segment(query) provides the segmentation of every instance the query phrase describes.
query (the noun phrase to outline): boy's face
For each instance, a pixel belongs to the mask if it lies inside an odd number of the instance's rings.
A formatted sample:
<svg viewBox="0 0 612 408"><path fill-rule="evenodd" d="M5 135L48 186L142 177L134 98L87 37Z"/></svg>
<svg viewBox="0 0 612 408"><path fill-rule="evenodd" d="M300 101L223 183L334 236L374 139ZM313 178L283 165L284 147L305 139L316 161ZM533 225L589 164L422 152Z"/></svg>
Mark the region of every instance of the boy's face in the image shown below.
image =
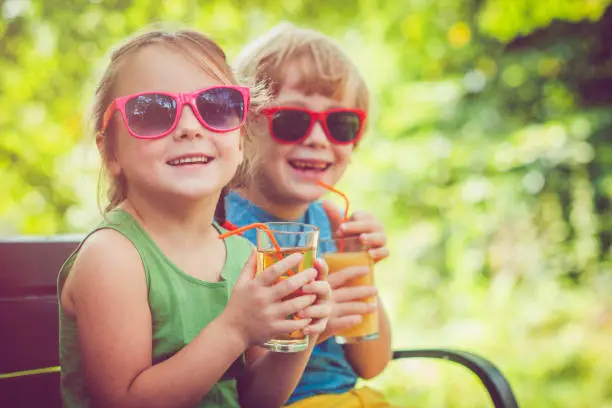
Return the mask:
<svg viewBox="0 0 612 408"><path fill-rule="evenodd" d="M280 144L273 139L266 124L264 136L257 138L257 148L261 162L258 168L257 178L261 181L259 185L268 198L278 204L287 205L303 205L319 199L327 190L315 184L316 180L321 180L328 184L335 185L344 173L349 162L354 148L353 144L344 145L334 144L328 139L318 121L305 140L297 144ZM293 86L299 82L299 69L292 69L289 65L284 83L273 105L300 107L315 111L323 111L335 108L353 108L355 97L348 91L344 100L340 102L318 94L306 95Z"/></svg>

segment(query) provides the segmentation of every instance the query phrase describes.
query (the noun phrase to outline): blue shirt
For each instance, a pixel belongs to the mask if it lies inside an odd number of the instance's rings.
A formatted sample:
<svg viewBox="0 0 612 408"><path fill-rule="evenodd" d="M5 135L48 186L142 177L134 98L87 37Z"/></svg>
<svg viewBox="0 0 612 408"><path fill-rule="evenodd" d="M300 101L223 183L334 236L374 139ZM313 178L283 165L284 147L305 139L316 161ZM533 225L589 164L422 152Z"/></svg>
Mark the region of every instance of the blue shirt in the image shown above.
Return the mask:
<svg viewBox="0 0 612 408"><path fill-rule="evenodd" d="M358 377L346 359L343 348L332 337L317 345L314 349L299 383L286 404L290 404L299 400L319 394L344 393L354 388ZM272 222L287 221L279 219L253 204L232 190L226 197L225 202L227 219L233 224L240 227L257 222ZM300 219L294 221L317 226L320 230L320 239L330 239L332 234L330 223L321 203L315 202L310 204L305 213ZM255 244L256 240L256 231L252 229L244 232L243 236Z"/></svg>

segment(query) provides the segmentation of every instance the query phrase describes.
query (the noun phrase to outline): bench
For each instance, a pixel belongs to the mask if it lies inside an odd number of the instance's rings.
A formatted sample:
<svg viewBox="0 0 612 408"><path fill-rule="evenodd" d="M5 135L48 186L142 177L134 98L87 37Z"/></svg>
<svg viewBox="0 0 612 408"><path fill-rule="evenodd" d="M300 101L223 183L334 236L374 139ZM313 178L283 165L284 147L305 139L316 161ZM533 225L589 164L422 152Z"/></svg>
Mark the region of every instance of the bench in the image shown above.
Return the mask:
<svg viewBox="0 0 612 408"><path fill-rule="evenodd" d="M56 237L46 238L17 238L0 240L0 359L0 407L62 407L59 387L59 336L56 280L60 266L77 246L78 237ZM460 350L424 349L420 350L394 350L394 359L415 358L429 358L442 359L460 364L477 376L489 394L494 406L498 408L517 408L518 404L508 382L503 375L491 362L480 356Z"/></svg>

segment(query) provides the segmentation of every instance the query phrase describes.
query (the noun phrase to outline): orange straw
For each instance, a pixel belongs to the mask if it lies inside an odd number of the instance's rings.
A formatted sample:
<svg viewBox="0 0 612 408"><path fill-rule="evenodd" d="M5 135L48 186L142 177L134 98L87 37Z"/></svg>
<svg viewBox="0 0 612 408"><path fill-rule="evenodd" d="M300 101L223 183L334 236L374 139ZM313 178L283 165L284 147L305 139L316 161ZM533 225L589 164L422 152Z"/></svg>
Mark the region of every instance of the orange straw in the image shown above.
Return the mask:
<svg viewBox="0 0 612 408"><path fill-rule="evenodd" d="M281 248L278 243L268 226L262 223L254 223L249 225L232 230L220 235L219 234L219 239L224 239L230 236L255 228L259 228L265 231L269 238L275 249L278 260L282 260L281 252L282 252Z"/></svg>
<svg viewBox="0 0 612 408"><path fill-rule="evenodd" d="M329 185L320 180L317 180L317 184L341 196L345 202L345 210L343 219L343 223L347 221L349 216L349 202L348 197L344 193Z"/></svg>
<svg viewBox="0 0 612 408"><path fill-rule="evenodd" d="M329 185L320 180L317 180L317 184L337 194L342 197L345 202L345 210L343 218L343 223L347 222L349 215L349 201L347 195L332 186ZM338 251L343 252L344 250L344 242L340 240L338 247Z"/></svg>

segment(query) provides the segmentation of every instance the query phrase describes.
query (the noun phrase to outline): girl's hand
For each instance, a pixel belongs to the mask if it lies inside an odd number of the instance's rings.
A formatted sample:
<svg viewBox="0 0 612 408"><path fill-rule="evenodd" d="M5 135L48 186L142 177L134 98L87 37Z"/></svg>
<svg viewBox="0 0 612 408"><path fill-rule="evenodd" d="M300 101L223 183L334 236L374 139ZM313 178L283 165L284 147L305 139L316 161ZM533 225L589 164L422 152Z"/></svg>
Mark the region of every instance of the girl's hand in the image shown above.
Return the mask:
<svg viewBox="0 0 612 408"><path fill-rule="evenodd" d="M237 329L246 346L259 345L272 338L306 328L311 322L311 318L290 320L286 317L304 309L313 304L317 299L317 294L324 291L318 284L314 294L305 294L284 300L289 295L313 281L317 278L318 270L313 268L306 269L295 275L285 279L279 279L301 262L303 255L298 253L289 256L271 266L255 276L256 270L256 253L254 249L251 256L245 265L234 287L228 304L223 313L230 322L229 326Z"/></svg>
<svg viewBox="0 0 612 408"><path fill-rule="evenodd" d="M326 327L332 310L331 293L331 288L329 284L325 279L328 274L327 264L321 259L317 259L314 265L320 279L306 285L301 289L305 295L314 295L318 298L314 304L297 313L299 318L311 319L311 323L304 329L304 334L318 335L324 331Z"/></svg>

